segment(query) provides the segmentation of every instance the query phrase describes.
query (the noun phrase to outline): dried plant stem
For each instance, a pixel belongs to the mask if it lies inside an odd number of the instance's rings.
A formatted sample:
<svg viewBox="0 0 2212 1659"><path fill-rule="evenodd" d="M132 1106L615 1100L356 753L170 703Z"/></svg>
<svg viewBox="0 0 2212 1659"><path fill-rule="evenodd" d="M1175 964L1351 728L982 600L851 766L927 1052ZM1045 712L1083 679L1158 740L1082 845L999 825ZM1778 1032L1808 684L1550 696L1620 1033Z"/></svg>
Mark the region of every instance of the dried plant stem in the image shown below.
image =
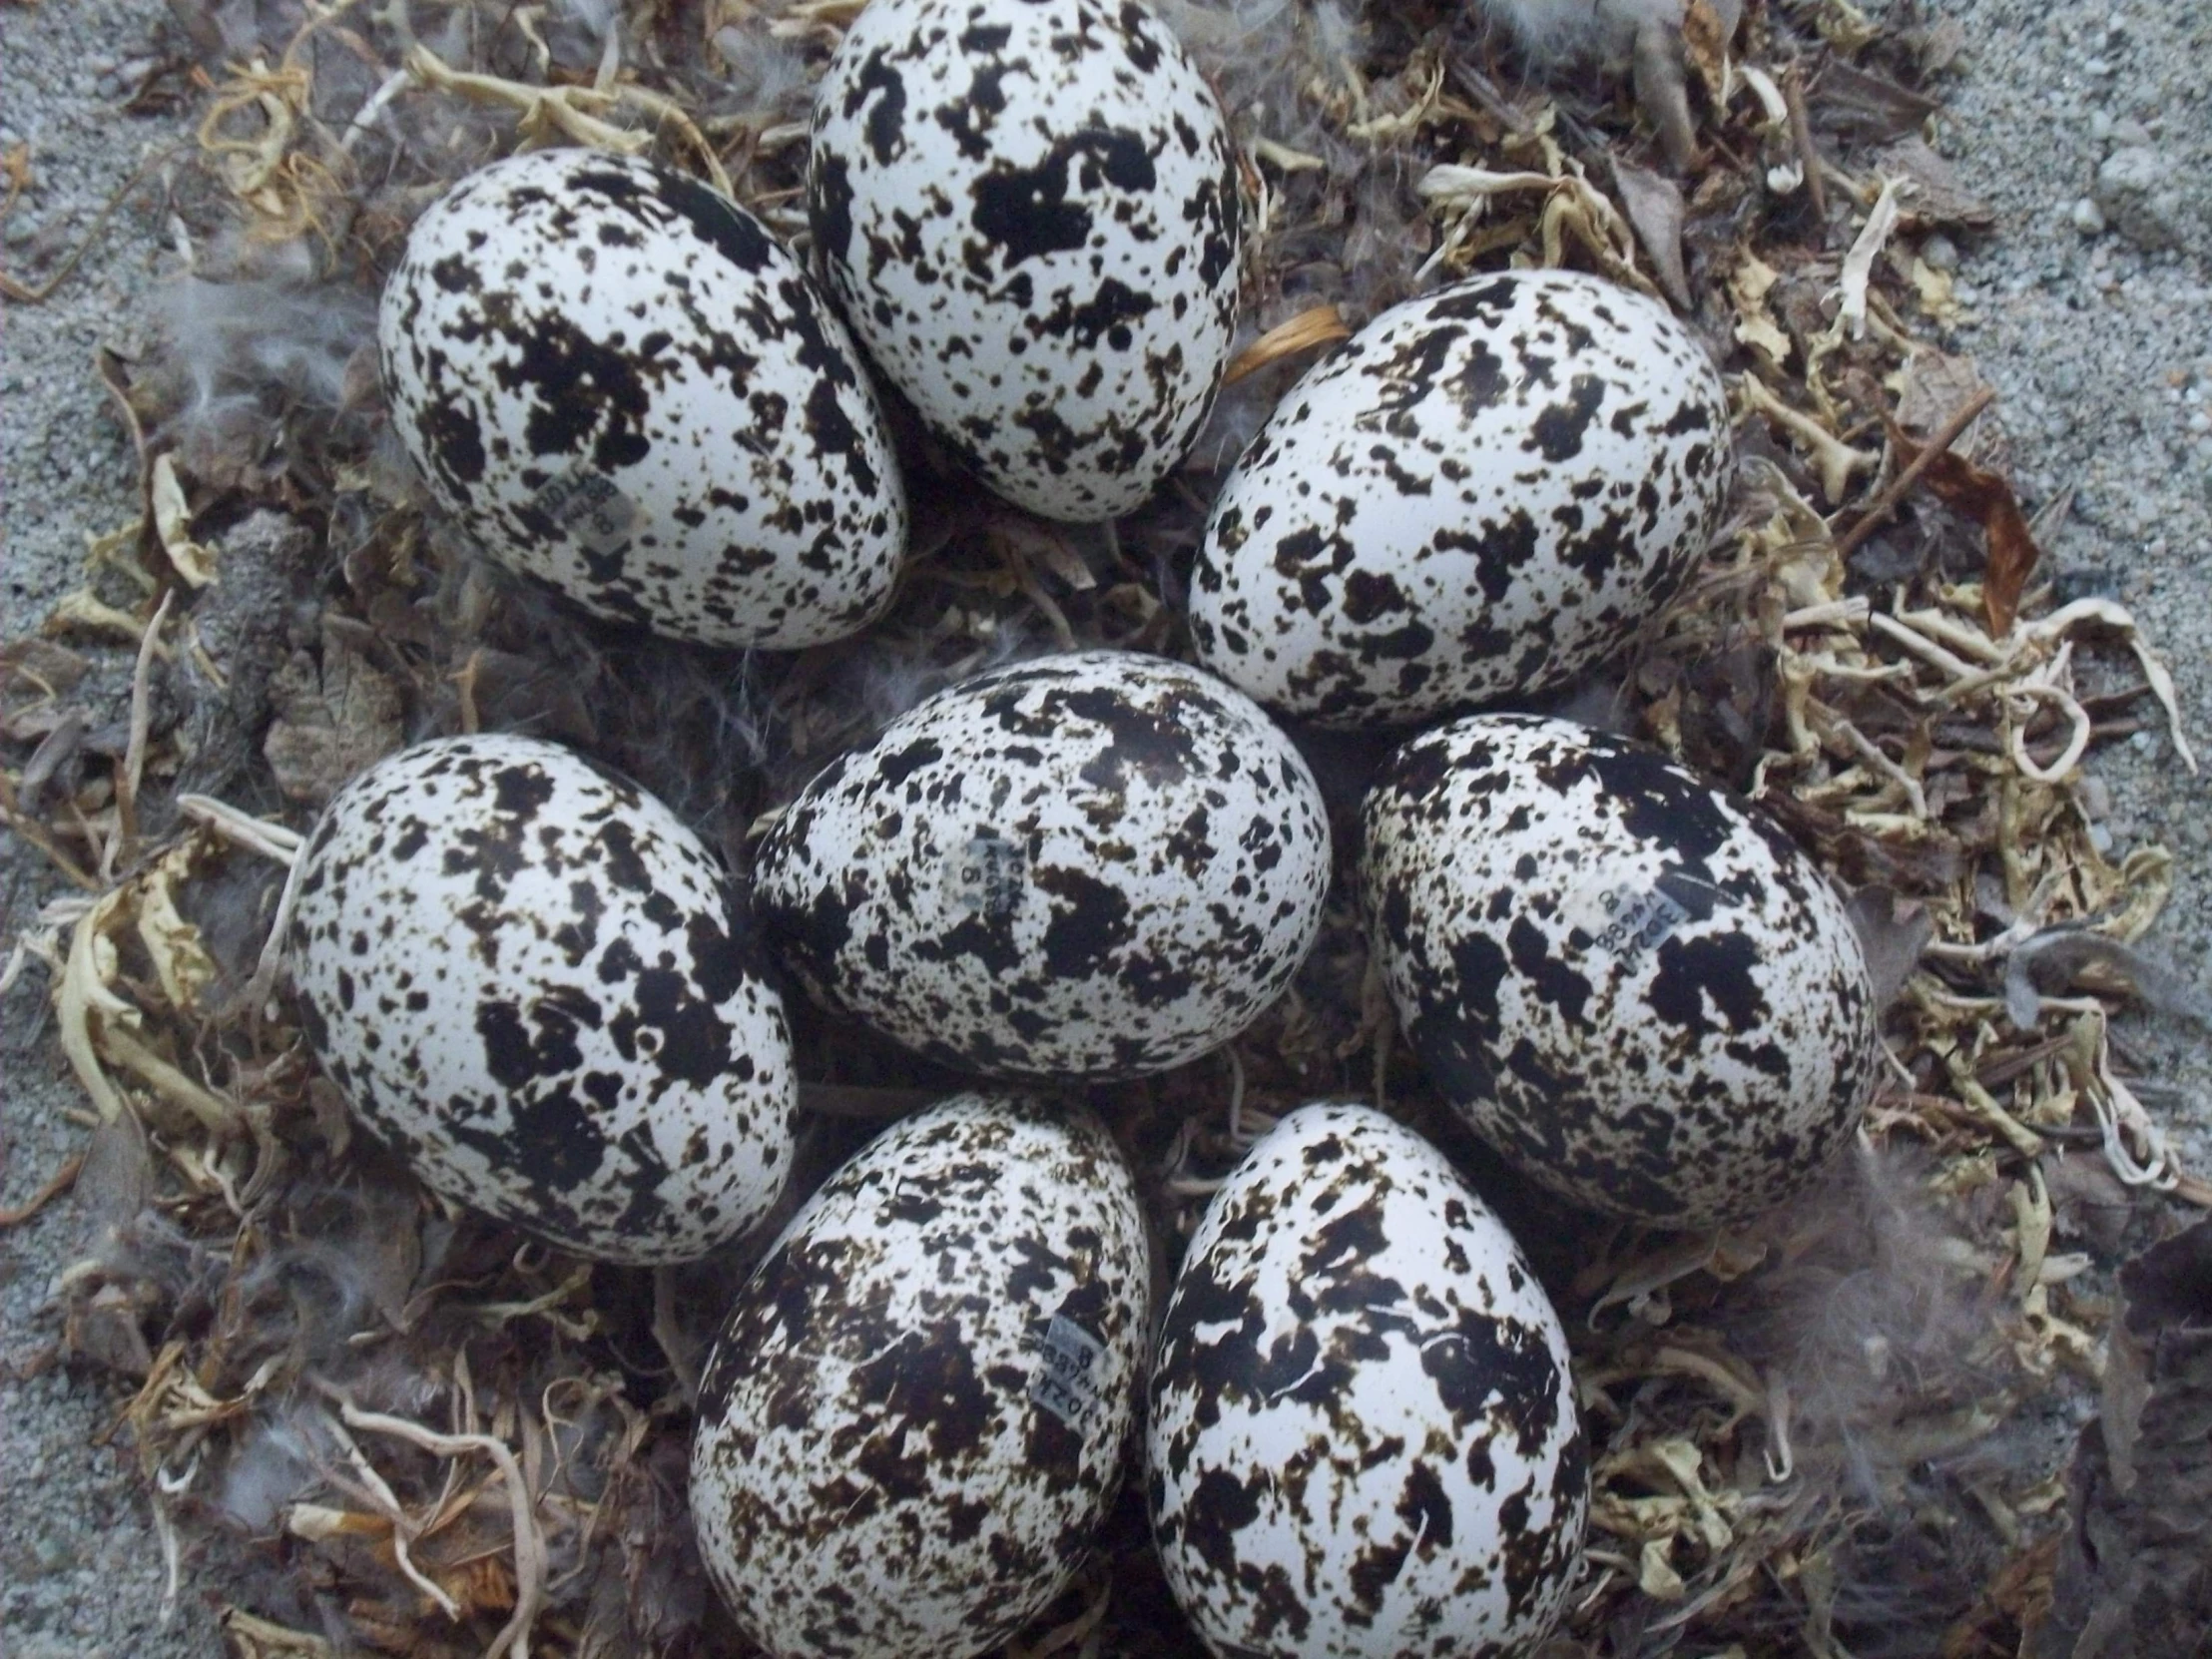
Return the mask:
<svg viewBox="0 0 2212 1659"><path fill-rule="evenodd" d="M1836 558L1845 560L1892 515L1905 497L1935 463L1993 400L1995 391L1985 386L1961 406L1899 475L1858 522L1836 544Z"/></svg>
<svg viewBox="0 0 2212 1659"><path fill-rule="evenodd" d="M1232 384L1280 359L1350 337L1351 330L1334 304L1323 304L1301 312L1261 334L1232 360L1224 374L1224 385Z"/></svg>
<svg viewBox="0 0 2212 1659"><path fill-rule="evenodd" d="M348 1426L398 1437L439 1456L455 1458L479 1451L491 1458L503 1478L509 1497L516 1575L516 1599L513 1614L485 1650L484 1659L498 1659L512 1650L517 1659L528 1659L530 1631L542 1600L547 1571L547 1552L528 1489L513 1451L502 1441L484 1434L441 1434L403 1418L361 1410L347 1401L340 1401L341 1416Z"/></svg>
<svg viewBox="0 0 2212 1659"><path fill-rule="evenodd" d="M110 840L101 860L103 876L111 878L118 863L128 867L136 851L139 831L137 809L151 727L151 668L176 591L172 588L164 594L141 638L133 675L127 749L115 786L119 830L116 837Z"/></svg>
<svg viewBox="0 0 2212 1659"><path fill-rule="evenodd" d="M266 1005L274 989L292 919L295 912L306 861L302 855L291 861L254 974L247 988L247 1006L258 1009Z"/></svg>
<svg viewBox="0 0 2212 1659"><path fill-rule="evenodd" d="M695 1347L685 1336L677 1310L676 1281L673 1269L663 1266L653 1269L654 1309L652 1331L656 1341L669 1363L687 1401L696 1405L701 1382Z"/></svg>
<svg viewBox="0 0 2212 1659"><path fill-rule="evenodd" d="M1821 159L1812 134L1804 93L1802 65L1793 62L1784 76L1782 85L1791 139L1804 170L1809 197L1821 228L1821 243L1825 246L1828 217L1828 201Z"/></svg>
<svg viewBox="0 0 2212 1659"><path fill-rule="evenodd" d="M295 861L303 837L286 827L255 818L217 799L204 795L188 793L177 796L177 805L184 817L204 825L231 842L288 867Z"/></svg>
<svg viewBox="0 0 2212 1659"><path fill-rule="evenodd" d="M1754 374L1747 373L1737 377L1747 404L1798 438L1811 453L1821 478L1823 493L1830 502L1840 504L1853 474L1878 467L1878 457L1843 443L1811 417L1783 401Z"/></svg>
<svg viewBox="0 0 2212 1659"><path fill-rule="evenodd" d="M147 158L112 196L96 216L90 229L51 276L36 286L29 286L4 273L0 273L0 296L14 303L37 304L47 299L65 282L100 240L112 218L152 171L177 153L172 149Z"/></svg>
<svg viewBox="0 0 2212 1659"><path fill-rule="evenodd" d="M31 1220L56 1198L69 1191L74 1184L84 1164L84 1154L79 1154L70 1158L61 1169L22 1205L10 1208L0 1208L0 1229L13 1228Z"/></svg>

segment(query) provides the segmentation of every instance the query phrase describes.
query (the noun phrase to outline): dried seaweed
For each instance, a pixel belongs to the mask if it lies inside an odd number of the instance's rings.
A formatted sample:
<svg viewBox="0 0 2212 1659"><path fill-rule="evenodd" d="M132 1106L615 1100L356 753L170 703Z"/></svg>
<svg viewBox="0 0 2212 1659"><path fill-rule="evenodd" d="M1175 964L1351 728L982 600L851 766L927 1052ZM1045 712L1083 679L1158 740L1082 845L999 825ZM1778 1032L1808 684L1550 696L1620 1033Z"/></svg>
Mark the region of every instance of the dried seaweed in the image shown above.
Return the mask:
<svg viewBox="0 0 2212 1659"><path fill-rule="evenodd" d="M703 176L799 239L805 110L854 0L178 4L214 89L172 195L186 264L167 295L168 348L106 377L141 454L141 521L89 537L88 581L37 637L0 646L0 819L76 884L13 943L8 978L42 962L97 1125L76 1183L86 1243L64 1283L69 1355L139 1381L127 1419L176 1582L202 1529L249 1534L270 1568L224 1623L242 1659L370 1650L428 1654L736 1651L696 1562L682 1486L691 1377L747 1251L656 1275L574 1263L432 1198L351 1128L300 1036L277 959L287 873L315 803L407 738L490 727L558 734L641 779L743 867L761 823L820 763L950 678L1027 652L1101 642L1178 652L1191 544L1217 476L1313 353L1428 279L1505 265L1572 265L1667 296L1731 369L1743 465L1732 524L1691 587L1583 707L1757 799L1851 888L1886 984L1888 1074L1854 1154L1810 1203L1727 1235L1638 1235L1556 1211L1464 1135L1403 1052L1343 884L1294 990L1218 1058L1096 1095L1143 1175L1168 1267L1220 1177L1282 1109L1321 1095L1371 1097L1448 1144L1535 1251L1571 1328L1596 1458L1593 1545L1560 1652L1765 1652L2017 1651L2024 1633L2125 1617L2132 1583L2085 1578L2115 1537L2157 1569L2124 1425L2189 1405L2188 1348L2137 1276L2119 1324L2104 1286L2123 1240L2212 1190L2178 1167L2108 1031L2129 992L2201 1017L2135 950L2171 884L2166 852L2101 850L2078 794L2082 759L2152 697L2188 766L2170 678L2130 614L2104 599L2052 606L1972 366L1915 338L1956 301L1912 251L1932 227L1983 218L1919 136L1955 39L1825 0L1688 14L1677 121L1696 125L1694 166L1602 80L1530 90L1506 43L1441 7L1352 13L1334 0L1175 0L1164 8L1230 111L1247 199L1246 350L1194 457L1151 504L1099 530L1039 523L982 499L909 434L915 557L868 649L777 656L673 649L589 620L486 563L427 507L384 428L366 323L409 222L448 180L507 150L558 141L650 154ZM1131 1490L1078 1581L1011 1652L1195 1652L1166 1595ZM813 1009L796 1009L816 1173L945 1079ZM2047 1420L2101 1390L2111 1431L2059 1469ZM1376 746L1306 738L1334 803L1357 797ZM2140 693L2098 700L2075 677L2092 654L2137 665Z"/></svg>

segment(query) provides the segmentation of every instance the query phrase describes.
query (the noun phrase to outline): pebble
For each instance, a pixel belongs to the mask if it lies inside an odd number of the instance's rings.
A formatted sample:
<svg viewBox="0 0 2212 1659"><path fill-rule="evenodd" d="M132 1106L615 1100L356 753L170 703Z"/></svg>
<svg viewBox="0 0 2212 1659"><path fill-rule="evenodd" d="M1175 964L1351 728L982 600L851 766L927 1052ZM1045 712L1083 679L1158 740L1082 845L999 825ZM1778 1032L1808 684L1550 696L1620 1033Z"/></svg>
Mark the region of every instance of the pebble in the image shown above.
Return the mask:
<svg viewBox="0 0 2212 1659"><path fill-rule="evenodd" d="M1937 233L1928 237L1921 247L1920 257L1930 270L1940 273L1955 272L1959 263L1959 254L1955 244L1942 234Z"/></svg>
<svg viewBox="0 0 2212 1659"><path fill-rule="evenodd" d="M2175 248L2181 244L2182 194L2173 181L2173 167L2163 153L2143 145L2116 149L2098 168L2093 194L2104 215L2123 238L2147 252Z"/></svg>
<svg viewBox="0 0 2212 1659"><path fill-rule="evenodd" d="M2089 236L2099 235L2107 228L2104 216L2094 200L2088 197L2081 197L2074 202L2067 215L2068 221L2076 231Z"/></svg>

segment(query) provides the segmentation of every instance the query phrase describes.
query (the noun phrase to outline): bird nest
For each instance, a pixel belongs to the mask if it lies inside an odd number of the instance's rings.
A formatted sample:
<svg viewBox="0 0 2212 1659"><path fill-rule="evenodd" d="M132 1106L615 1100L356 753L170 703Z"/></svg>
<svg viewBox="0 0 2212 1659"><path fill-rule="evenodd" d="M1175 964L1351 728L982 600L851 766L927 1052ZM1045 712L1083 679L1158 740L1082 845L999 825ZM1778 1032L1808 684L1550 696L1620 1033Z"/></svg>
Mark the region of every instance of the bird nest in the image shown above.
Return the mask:
<svg viewBox="0 0 2212 1659"><path fill-rule="evenodd" d="M1534 1252L1572 1336L1595 1472L1590 1549L1556 1653L2014 1654L2032 1632L2130 1620L2212 1477L2135 1456L2194 1386L2167 1336L2191 1320L2179 1219L2212 1192L2175 1163L2114 1016L2129 996L2203 1013L2132 947L2169 893L2170 853L2112 846L2088 807L2081 763L2101 743L2150 730L2194 768L2165 669L2123 607L2054 589L2006 475L2005 439L1972 363L1932 343L1964 313L1930 240L1989 222L1925 140L1959 33L1898 7L1879 25L1844 0L1756 2L1733 37L1695 0L1682 29L1698 164L1664 169L1651 128L1596 75L1536 86L1474 17L1419 1L1172 0L1164 9L1228 109L1246 198L1245 348L1195 453L1150 503L1115 524L1071 529L987 501L908 432L915 535L895 606L862 645L757 656L673 647L589 620L487 564L430 510L384 423L371 336L375 294L416 214L455 177L517 148L566 143L655 156L728 192L802 247L807 101L858 0L258 0L180 5L177 48L132 97L199 100L197 145L150 163L184 268L164 289L163 347L100 367L138 450L141 516L89 536L88 584L4 652L5 824L74 886L17 937L6 976L44 964L91 1139L73 1174L86 1229L55 1360L112 1368L139 1383L125 1416L177 1592L194 1552L224 1545L225 1628L240 1655L731 1652L692 1543L683 1472L698 1363L748 1257L633 1271L570 1260L438 1200L360 1137L301 1039L272 924L304 829L335 787L405 740L513 728L571 741L660 794L742 870L755 829L821 764L926 693L995 660L1087 644L1186 653L1181 602L1198 526L1221 473L1297 373L1351 326L1435 279L1504 265L1577 267L1664 296L1729 370L1740 462L1733 516L1698 577L1611 678L1566 711L1647 739L1762 804L1848 887L1888 1003L1885 1076L1854 1152L1807 1204L1731 1233L1655 1234L1553 1211L1464 1137L1396 1041L1340 873L1322 943L1288 996L1218 1055L1153 1080L1090 1091L1138 1167L1171 1263L1214 1185L1276 1112L1312 1098L1371 1097L1451 1148ZM1192 1652L1126 1492L1082 1575L1011 1653ZM795 1003L814 1177L947 1078Z"/></svg>

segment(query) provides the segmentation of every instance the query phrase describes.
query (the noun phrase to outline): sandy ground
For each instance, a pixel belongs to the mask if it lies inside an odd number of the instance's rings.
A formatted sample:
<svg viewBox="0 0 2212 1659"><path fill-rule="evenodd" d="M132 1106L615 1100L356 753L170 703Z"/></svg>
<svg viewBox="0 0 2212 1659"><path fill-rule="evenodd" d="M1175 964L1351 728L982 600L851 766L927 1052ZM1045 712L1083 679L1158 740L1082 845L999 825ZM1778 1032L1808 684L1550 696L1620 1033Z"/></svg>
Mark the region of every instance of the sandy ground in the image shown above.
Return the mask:
<svg viewBox="0 0 2212 1659"><path fill-rule="evenodd" d="M2212 15L2195 0L2143 0L2110 9L2027 0L1938 0L1971 42L1942 146L2000 215L1999 230L1960 248L1959 279L1977 317L1946 344L1971 352L1999 391L2031 510L2071 490L2071 507L2048 549L2069 593L2106 593L2137 611L2173 664L2189 723L2212 755L2212 102L2201 95L2202 66L2212 59ZM225 1574L188 1555L173 1617L162 1625L163 1552L120 1452L97 1444L122 1397L107 1382L59 1368L18 1379L58 1334L53 1291L83 1226L66 1201L0 1240L0 1656L158 1659L219 1651L212 1610ZM163 263L164 227L128 210L75 278L45 305L9 307L0 334L0 637L23 631L80 578L84 536L131 516L129 445L89 367L95 345L134 346ZM43 269L79 236L122 179L187 136L176 117L127 118L113 106L168 16L160 0L50 0L0 11L0 151L27 140L36 182L0 237L0 267ZM2117 848L2162 839L2181 856L2180 890L2152 943L2200 987L2212 958L2212 785L2188 775L2164 738L2146 734L2097 760L2085 798ZM81 1102L53 1044L42 973L34 968L0 1005L0 1204L22 1203L84 1140L64 1113ZM2212 1167L2212 1065L2191 1032L2144 1019L2128 1035L2143 1069L2173 1087L2154 1103L2199 1170ZM0 928L11 937L60 886L12 841L0 848Z"/></svg>

